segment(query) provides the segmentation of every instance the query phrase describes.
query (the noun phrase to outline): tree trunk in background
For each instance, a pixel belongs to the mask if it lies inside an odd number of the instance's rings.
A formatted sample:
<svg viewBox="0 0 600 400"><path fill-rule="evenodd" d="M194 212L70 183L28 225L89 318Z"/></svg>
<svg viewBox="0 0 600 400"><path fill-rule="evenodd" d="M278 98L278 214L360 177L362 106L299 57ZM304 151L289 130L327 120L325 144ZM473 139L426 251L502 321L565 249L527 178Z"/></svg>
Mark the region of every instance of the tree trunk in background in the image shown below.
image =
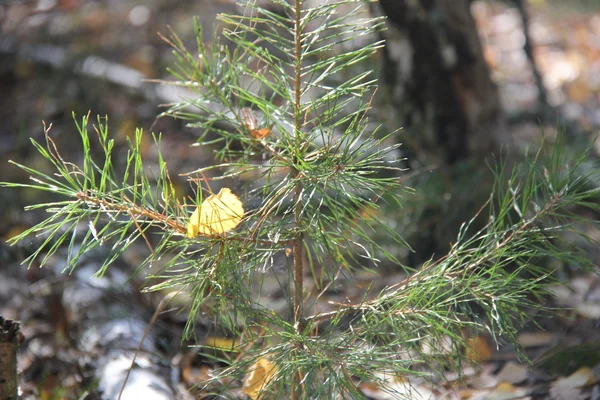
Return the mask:
<svg viewBox="0 0 600 400"><path fill-rule="evenodd" d="M485 157L508 141L504 118L496 85L492 82L489 69L485 61L475 24L470 11L470 0L379 0L380 7L388 17L388 30L382 33L386 39L385 62L382 87L386 91L393 114L399 117L399 124L409 130L411 138L418 137L418 143L412 143L405 136L401 139L416 151L431 155L438 161L447 164L474 157Z"/></svg>
<svg viewBox="0 0 600 400"><path fill-rule="evenodd" d="M18 322L6 320L0 316L0 400L16 400L18 387L17 374L17 352L20 341L20 326Z"/></svg>

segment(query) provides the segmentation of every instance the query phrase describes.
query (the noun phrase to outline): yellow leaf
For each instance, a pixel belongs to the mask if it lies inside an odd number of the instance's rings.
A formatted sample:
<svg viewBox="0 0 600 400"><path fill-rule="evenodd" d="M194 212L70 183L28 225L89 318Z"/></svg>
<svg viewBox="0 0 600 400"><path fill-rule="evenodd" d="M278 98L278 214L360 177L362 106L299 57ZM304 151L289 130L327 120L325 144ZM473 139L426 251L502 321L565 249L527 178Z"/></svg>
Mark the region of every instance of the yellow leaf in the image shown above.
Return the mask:
<svg viewBox="0 0 600 400"><path fill-rule="evenodd" d="M210 236L224 233L233 229L240 223L244 213L243 205L237 196L231 192L230 188L224 188L216 195L212 195L203 201L201 205L193 212L187 227L187 237L192 238L201 235Z"/></svg>
<svg viewBox="0 0 600 400"><path fill-rule="evenodd" d="M234 351L238 344L237 340L233 338L221 337L207 337L205 340L205 345L211 347L216 348L220 350L227 351Z"/></svg>
<svg viewBox="0 0 600 400"><path fill-rule="evenodd" d="M277 371L276 365L272 362L264 358L259 358L255 364L250 368L244 380L242 391L245 394L253 400L260 400L262 397L262 393L266 386L270 384L270 382L274 377Z"/></svg>

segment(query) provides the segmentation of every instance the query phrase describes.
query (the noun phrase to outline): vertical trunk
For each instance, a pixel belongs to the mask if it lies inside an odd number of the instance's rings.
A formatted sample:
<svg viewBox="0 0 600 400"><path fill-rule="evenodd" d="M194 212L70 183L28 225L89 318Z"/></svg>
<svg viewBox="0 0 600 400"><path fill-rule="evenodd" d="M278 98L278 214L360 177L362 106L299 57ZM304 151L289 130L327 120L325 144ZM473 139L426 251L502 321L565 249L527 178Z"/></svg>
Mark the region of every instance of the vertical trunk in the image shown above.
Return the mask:
<svg viewBox="0 0 600 400"><path fill-rule="evenodd" d="M17 352L20 340L20 326L18 322L6 320L0 316L0 400L17 400L17 394L18 384L17 377Z"/></svg>
<svg viewBox="0 0 600 400"><path fill-rule="evenodd" d="M500 144L507 142L505 123L497 88L491 79L489 69L484 59L475 24L470 12L470 0L379 0L380 7L388 17L388 30L383 34L387 40L383 81L395 113L400 117L400 124L419 137L417 147L436 154L436 158L449 164L471 157L483 156L498 149Z"/></svg>

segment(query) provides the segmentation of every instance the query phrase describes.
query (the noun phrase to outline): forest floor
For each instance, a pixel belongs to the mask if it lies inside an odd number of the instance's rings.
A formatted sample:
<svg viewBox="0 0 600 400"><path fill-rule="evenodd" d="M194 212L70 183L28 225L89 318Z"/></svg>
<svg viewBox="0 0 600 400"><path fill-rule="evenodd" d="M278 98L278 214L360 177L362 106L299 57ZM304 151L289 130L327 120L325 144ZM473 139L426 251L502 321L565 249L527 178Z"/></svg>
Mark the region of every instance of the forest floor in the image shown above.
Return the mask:
<svg viewBox="0 0 600 400"><path fill-rule="evenodd" d="M154 0L142 3L132 0L43 0L0 3L0 119L0 158L43 168L41 158L33 152L28 138L43 141L42 120L53 123L53 135L65 153L78 159L71 113L109 115L112 133L122 143L140 126L162 133L166 159L171 170L188 171L210 164L210 157L189 146L197 139L193 130L172 119L155 119L162 99L142 79L166 78L165 68L173 62L170 48L156 35L170 27L193 48L194 44L191 15L198 15L205 26L210 26L218 12L235 12L235 5L229 0L170 1ZM0 245L0 316L21 321L25 338L19 354L23 399L75 399L116 398L124 372L132 365L128 353L137 348L162 294L139 294L143 277L129 278L147 249L142 245L132 248L103 279L91 279L104 254L90 254L74 272L65 273L64 257L56 256L44 269L19 265L30 248ZM487 337L473 338L474 350L468 358L479 363L436 387L398 378L397 391L421 399L490 399L537 398L575 399L600 398L600 279L597 273L563 273L566 284L555 286L555 298L547 305L562 307L551 319L530 318L545 330L530 326L517 337L531 363L523 362L510 345L496 349ZM535 58L547 90L549 103L580 127L577 133L587 140L600 129L600 7L585 1L566 7L560 1L531 1L531 34L535 49ZM523 49L524 39L518 12L503 2L475 1L473 9L487 61L500 88L515 142L522 151L544 134L555 135L557 124L540 124L520 117L536 107L538 92ZM175 313L162 314L143 345L129 382L135 382L136 398L202 398L202 394L187 391L211 373L212 365L195 349L179 343L186 316ZM23 206L38 201L36 193L1 190L0 202L3 212L0 233L3 242L43 218L43 212L23 212ZM199 321L199 341L224 347L233 340L210 327L210 321ZM5 164L0 169L0 181L26 181L27 175ZM388 399L391 395L372 385L360 387L371 399ZM396 278L371 276L358 277L381 286ZM278 282L273 282L273 307L288 307L284 300L276 295ZM149 143L147 158L155 157ZM341 293L340 297L353 297L353 293ZM599 232L589 232L597 241ZM231 397L244 395L232 390ZM107 371L98 374L99 365ZM186 187L184 180L175 183Z"/></svg>

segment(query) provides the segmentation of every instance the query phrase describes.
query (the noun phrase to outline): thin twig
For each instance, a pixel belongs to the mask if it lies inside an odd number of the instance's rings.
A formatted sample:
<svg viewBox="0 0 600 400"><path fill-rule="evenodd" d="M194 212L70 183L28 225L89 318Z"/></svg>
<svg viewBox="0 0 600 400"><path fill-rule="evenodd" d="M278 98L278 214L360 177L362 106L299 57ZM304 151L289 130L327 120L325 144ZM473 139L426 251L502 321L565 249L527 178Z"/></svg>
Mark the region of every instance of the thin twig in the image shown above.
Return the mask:
<svg viewBox="0 0 600 400"><path fill-rule="evenodd" d="M171 292L164 297L159 304L156 309L150 321L147 326L143 336L140 341L132 359L131 365L128 370L125 377L121 388L118 395L117 400L121 400L122 395L131 372L135 365L135 361L137 356L141 350L141 348L152 327L155 323L158 317L165 307L174 296L178 294L178 292Z"/></svg>

